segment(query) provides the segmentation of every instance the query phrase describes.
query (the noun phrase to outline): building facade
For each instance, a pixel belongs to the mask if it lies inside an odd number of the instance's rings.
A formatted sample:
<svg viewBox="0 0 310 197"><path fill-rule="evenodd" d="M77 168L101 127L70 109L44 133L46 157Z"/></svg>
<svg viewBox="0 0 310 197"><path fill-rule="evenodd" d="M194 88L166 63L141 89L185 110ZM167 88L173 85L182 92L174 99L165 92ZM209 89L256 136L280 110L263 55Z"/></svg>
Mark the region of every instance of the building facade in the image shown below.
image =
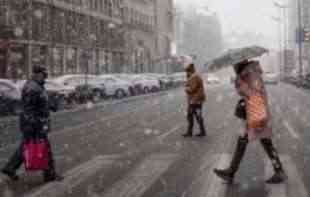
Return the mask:
<svg viewBox="0 0 310 197"><path fill-rule="evenodd" d="M30 76L31 66L38 64L45 65L48 69L50 76L54 77L66 74L80 74L84 73L93 74L128 72L153 72L155 64L154 60L161 49L157 48L157 14L156 10L157 0L0 0L0 78L26 78Z"/></svg>
<svg viewBox="0 0 310 197"><path fill-rule="evenodd" d="M299 11L300 11L301 17L301 28L304 29L310 30L310 0L300 0L301 7L301 8L302 9L298 10L298 2L299 0L289 0L288 5L288 40L287 40L289 48L293 53L294 54L289 54L294 57L294 66L293 64L294 69L290 72L291 74L295 73L299 73L301 69L303 77L304 76L310 73L310 42L306 41L302 43L302 65L303 65L302 69L300 68L298 61L299 61L298 38L299 21L298 20Z"/></svg>
<svg viewBox="0 0 310 197"><path fill-rule="evenodd" d="M93 74L117 71L112 65L122 65L125 55L123 49L123 37L120 32L112 28L111 24L117 25L122 23L121 0L17 0L1 0L0 9L1 14L0 18L2 27L1 30L2 45L10 47L2 48L2 50L6 67L1 69L1 77L18 78L26 78L30 73L31 67L36 64L46 65L51 76L58 76L63 74L82 73L86 73Z"/></svg>
<svg viewBox="0 0 310 197"><path fill-rule="evenodd" d="M167 0L163 1L161 0L157 0L156 3L156 41L156 47L157 53L156 51L157 56L154 61L156 65L155 70L157 72L162 72L169 73L175 71L174 66L174 59L176 59L171 56L176 54L175 50L176 44L175 42L176 38L176 31L175 33L176 25L176 10L174 5L173 0Z"/></svg>

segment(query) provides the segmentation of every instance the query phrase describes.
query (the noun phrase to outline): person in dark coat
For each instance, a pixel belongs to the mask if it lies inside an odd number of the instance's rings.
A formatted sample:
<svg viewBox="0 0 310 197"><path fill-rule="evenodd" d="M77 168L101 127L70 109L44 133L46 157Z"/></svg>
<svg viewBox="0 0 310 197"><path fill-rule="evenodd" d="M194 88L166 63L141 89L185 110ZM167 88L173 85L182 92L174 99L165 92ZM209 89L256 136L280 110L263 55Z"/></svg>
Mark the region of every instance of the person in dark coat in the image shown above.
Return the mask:
<svg viewBox="0 0 310 197"><path fill-rule="evenodd" d="M225 169L213 169L216 175L229 183L233 182L234 176L238 169L246 150L249 141L259 140L272 163L274 170L274 175L265 182L269 184L278 184L283 182L287 179L287 175L285 173L277 151L272 142L272 136L271 115L269 111L267 94L262 77L262 69L258 61L250 61L246 60L234 65L234 67L237 77L235 85L237 91L245 103L242 118L245 124L245 131L238 139L236 148L231 162L229 167Z"/></svg>
<svg viewBox="0 0 310 197"><path fill-rule="evenodd" d="M19 169L23 162L23 142L30 139L37 138L44 139L48 142L49 150L49 168L43 172L44 180L45 182L54 181L59 181L63 179L63 177L59 176L56 172L52 153L50 144L48 140L48 134L50 130L50 110L54 111L55 110L53 106L49 105L48 96L47 92L44 86L47 75L46 68L41 66L34 66L32 79L28 80L25 84L22 90L22 112L19 119L20 129L22 133L22 142L14 154L6 165L2 170L2 173L8 176L13 180L18 180L19 177L16 175L16 171Z"/></svg>
<svg viewBox="0 0 310 197"><path fill-rule="evenodd" d="M206 132L204 124L203 113L203 103L205 102L206 98L203 81L201 77L196 71L194 64L189 64L187 68L186 67L187 80L186 84L185 91L187 95L188 105L187 116L188 124L188 128L187 133L183 134L184 137L191 137L193 133L194 119L195 117L197 121L200 128L200 133L195 136L202 137L206 136Z"/></svg>

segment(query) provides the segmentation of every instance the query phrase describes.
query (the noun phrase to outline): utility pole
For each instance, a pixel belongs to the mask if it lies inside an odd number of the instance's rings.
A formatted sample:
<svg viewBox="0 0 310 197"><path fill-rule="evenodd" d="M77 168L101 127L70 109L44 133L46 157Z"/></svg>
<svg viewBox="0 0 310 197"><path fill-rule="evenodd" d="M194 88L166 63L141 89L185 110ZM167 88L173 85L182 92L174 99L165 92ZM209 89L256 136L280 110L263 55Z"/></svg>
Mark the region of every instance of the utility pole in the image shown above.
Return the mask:
<svg viewBox="0 0 310 197"><path fill-rule="evenodd" d="M303 53L302 49L303 45L302 34L302 21L301 4L301 0L297 0L298 6L297 4L298 22L298 43L299 59L299 73L300 83L302 83L303 77L303 66L302 57Z"/></svg>

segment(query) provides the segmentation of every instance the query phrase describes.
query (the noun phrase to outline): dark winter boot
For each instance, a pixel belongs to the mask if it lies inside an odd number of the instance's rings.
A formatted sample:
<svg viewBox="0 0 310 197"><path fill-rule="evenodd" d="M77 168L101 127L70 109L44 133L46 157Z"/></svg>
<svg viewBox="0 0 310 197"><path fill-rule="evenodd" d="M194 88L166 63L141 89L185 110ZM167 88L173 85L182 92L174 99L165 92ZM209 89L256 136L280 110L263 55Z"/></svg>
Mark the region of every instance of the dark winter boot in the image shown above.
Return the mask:
<svg viewBox="0 0 310 197"><path fill-rule="evenodd" d="M270 159L273 166L275 172L273 176L267 180L265 182L269 184L278 184L282 183L287 180L287 176L284 171L283 168L283 167L278 154L271 140L272 139L263 139L262 138L261 143L263 146L265 151Z"/></svg>
<svg viewBox="0 0 310 197"><path fill-rule="evenodd" d="M8 171L4 169L0 171L2 172L2 173L7 176L13 181L18 181L19 180L19 176L17 175L16 174L16 173Z"/></svg>
<svg viewBox="0 0 310 197"><path fill-rule="evenodd" d="M239 137L238 140L236 149L234 154L229 168L221 170L219 169L214 169L214 173L219 177L225 181L230 184L233 182L234 176L238 169L247 147L248 142L248 138L246 137Z"/></svg>
<svg viewBox="0 0 310 197"><path fill-rule="evenodd" d="M44 176L44 182L46 183L56 181L60 182L61 181L65 178L64 177L59 175L58 174L54 172L50 172L46 171L43 176Z"/></svg>
<svg viewBox="0 0 310 197"><path fill-rule="evenodd" d="M182 135L184 137L192 137L192 133L188 132Z"/></svg>
<svg viewBox="0 0 310 197"><path fill-rule="evenodd" d="M23 162L22 150L22 146L21 144L10 159L8 163L6 165L1 171L4 175L8 176L12 181L16 181L20 178L16 174L17 169L19 169Z"/></svg>

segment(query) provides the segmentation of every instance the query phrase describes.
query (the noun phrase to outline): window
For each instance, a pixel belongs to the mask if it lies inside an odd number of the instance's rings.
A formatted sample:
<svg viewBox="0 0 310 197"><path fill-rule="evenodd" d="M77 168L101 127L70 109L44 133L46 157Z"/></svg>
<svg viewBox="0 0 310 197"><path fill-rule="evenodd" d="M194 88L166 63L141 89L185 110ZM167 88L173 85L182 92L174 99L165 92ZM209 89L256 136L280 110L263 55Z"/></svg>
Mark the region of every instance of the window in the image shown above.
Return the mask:
<svg viewBox="0 0 310 197"><path fill-rule="evenodd" d="M51 13L52 19L51 23L52 29L51 27L52 32L51 34L53 41L59 43L63 43L65 39L65 33L68 34L71 32L71 28L73 28L69 25L73 25L72 24L69 20L67 21L69 26L67 26L66 25L68 31L65 30L65 14L63 11L54 9Z"/></svg>
<svg viewBox="0 0 310 197"><path fill-rule="evenodd" d="M29 5L27 1L25 0L10 0L9 3L7 1L6 3L2 2L1 3L0 7L2 8L0 11L0 15L1 19L0 24L5 24L7 23L5 19L8 19L9 25L15 26L14 35L18 39L27 39L28 37L28 29L29 25L28 22L29 15L27 11ZM7 5L5 7L5 4L10 4L10 11ZM34 21L34 25L36 25L36 21ZM2 21L4 19L3 23L1 23Z"/></svg>
<svg viewBox="0 0 310 197"><path fill-rule="evenodd" d="M67 48L66 53L66 73L69 74L75 74L77 71L77 49L75 48Z"/></svg>
<svg viewBox="0 0 310 197"><path fill-rule="evenodd" d="M59 47L55 48L53 48L52 51L52 74L53 76L57 76L63 74L63 60L64 56L63 58L64 49Z"/></svg>
<svg viewBox="0 0 310 197"><path fill-rule="evenodd" d="M33 31L32 36L34 40L37 40L44 41L48 40L50 34L49 33L49 28L48 24L49 20L48 9L45 5L42 5L38 3L34 3L33 6L32 23Z"/></svg>

